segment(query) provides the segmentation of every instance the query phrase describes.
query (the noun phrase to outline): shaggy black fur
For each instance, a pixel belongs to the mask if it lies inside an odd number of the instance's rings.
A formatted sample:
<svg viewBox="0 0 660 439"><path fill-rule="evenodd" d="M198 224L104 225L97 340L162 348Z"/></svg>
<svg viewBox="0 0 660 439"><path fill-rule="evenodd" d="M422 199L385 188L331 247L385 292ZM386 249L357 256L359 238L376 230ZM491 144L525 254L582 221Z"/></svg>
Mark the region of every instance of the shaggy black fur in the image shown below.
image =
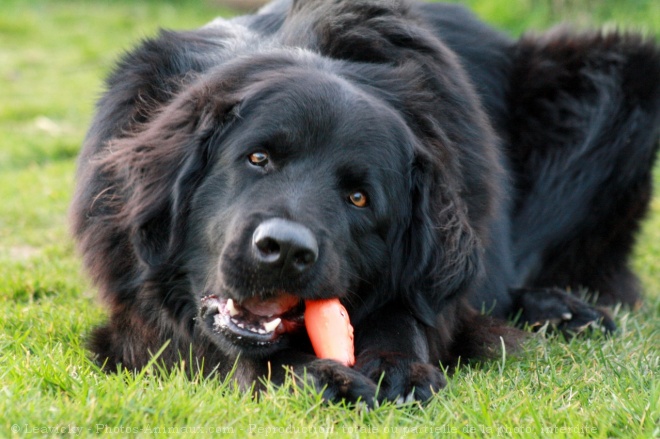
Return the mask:
<svg viewBox="0 0 660 439"><path fill-rule="evenodd" d="M143 367L168 340L161 359L168 366L191 358L204 373L227 374L238 360L235 378L246 389L262 376L281 384L289 370L320 388L328 399L374 401L377 381L384 375L378 397L389 401L412 396L423 401L446 384L438 365L494 352L502 342L515 343L515 331L494 319L518 315L530 325L550 321L561 329L577 331L596 322L614 330L610 318L571 294L595 294L599 305L639 303L638 283L626 264L651 196L651 170L657 153L660 116L660 51L640 36L618 33L573 34L562 29L514 41L482 24L461 7L390 0L280 1L272 3L254 15L217 21L191 32L163 32L123 57L109 79L80 158L77 190L71 212L74 232L87 268L111 312L110 322L94 332L91 347L107 369ZM300 319L302 299L340 297L355 328L356 364L352 369L314 356ZM278 316L283 320L270 332L262 325Z"/></svg>

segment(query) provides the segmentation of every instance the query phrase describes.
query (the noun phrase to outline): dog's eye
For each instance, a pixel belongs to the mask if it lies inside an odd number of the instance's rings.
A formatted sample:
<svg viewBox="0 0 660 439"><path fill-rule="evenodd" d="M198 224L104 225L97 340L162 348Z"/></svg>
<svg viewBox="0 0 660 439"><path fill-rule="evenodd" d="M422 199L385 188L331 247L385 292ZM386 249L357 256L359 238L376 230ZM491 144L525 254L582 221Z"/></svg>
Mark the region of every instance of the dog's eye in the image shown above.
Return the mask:
<svg viewBox="0 0 660 439"><path fill-rule="evenodd" d="M269 157L267 153L265 152L260 151L250 154L248 157L249 162L253 165L263 167L267 165L269 161Z"/></svg>
<svg viewBox="0 0 660 439"><path fill-rule="evenodd" d="M360 191L355 191L357 192L354 192L349 195L349 199L350 203L357 207L362 208L367 206L368 202L368 198L367 196L364 192Z"/></svg>

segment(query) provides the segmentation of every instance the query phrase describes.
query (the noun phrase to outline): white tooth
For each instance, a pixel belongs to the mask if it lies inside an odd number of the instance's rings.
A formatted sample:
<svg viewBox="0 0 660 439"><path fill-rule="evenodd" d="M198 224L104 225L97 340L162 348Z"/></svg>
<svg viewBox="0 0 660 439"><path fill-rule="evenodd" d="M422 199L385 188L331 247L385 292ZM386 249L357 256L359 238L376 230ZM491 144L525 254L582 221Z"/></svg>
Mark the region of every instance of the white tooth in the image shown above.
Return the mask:
<svg viewBox="0 0 660 439"><path fill-rule="evenodd" d="M264 323L263 326L266 332L268 333L272 332L278 327L281 322L281 318L276 318L268 322Z"/></svg>
<svg viewBox="0 0 660 439"><path fill-rule="evenodd" d="M236 308L232 299L228 299L226 303L226 308L228 311L230 316L232 316L232 317L238 314L239 314L239 312Z"/></svg>
<svg viewBox="0 0 660 439"><path fill-rule="evenodd" d="M245 325L243 323L239 322L238 321L237 325L240 329L241 328L245 329Z"/></svg>
<svg viewBox="0 0 660 439"><path fill-rule="evenodd" d="M260 328L256 331L260 334L266 334L266 330L261 328Z"/></svg>

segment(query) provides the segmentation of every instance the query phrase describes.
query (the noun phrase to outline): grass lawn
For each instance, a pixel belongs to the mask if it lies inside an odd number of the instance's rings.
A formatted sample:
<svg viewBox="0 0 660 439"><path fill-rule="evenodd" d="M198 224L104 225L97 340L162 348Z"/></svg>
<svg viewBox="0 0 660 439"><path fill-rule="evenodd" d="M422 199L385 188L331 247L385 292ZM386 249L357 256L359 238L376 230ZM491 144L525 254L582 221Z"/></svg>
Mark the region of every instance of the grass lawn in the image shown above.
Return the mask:
<svg viewBox="0 0 660 439"><path fill-rule="evenodd" d="M293 389L277 389L257 401L235 390L232 385L211 379L186 379L182 370L159 375L148 369L139 375L102 373L89 361L83 343L91 328L104 320L105 314L84 276L67 231L66 213L74 181L75 158L106 74L117 56L141 38L153 35L160 26L179 29L200 26L217 15L232 13L209 0L197 2L178 0L161 1L3 0L0 4L0 409L0 438L110 434L150 436L177 433L177 437L206 435L227 436L323 437L328 436L410 437L451 434L462 437L518 436L527 437L660 437L660 172L655 173L657 191L634 258L634 267L641 277L648 297L643 310L631 313L620 309L615 316L621 332L611 340L596 338L564 341L536 336L522 354L481 365L460 367L447 388L428 405L397 408L389 405L367 412L322 403L318 395ZM596 25L627 27L656 35L660 34L660 1L650 0L466 0L484 18L517 34L526 28L544 29L566 19L581 27Z"/></svg>

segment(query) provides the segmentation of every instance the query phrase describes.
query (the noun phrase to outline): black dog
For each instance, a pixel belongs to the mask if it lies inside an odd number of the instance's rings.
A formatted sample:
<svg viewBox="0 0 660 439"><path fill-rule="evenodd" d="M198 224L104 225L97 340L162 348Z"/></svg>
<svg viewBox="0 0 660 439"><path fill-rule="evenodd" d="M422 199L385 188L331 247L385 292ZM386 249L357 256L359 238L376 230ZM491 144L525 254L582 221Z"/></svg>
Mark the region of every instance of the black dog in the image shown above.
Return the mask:
<svg viewBox="0 0 660 439"><path fill-rule="evenodd" d="M125 56L112 74L81 154L72 221L85 264L111 310L110 322L93 333L92 348L107 369L140 368L169 340L160 360L168 365L191 360L205 373L227 374L238 360L234 379L247 388L264 377L281 384L289 370L313 384L329 399L366 400L383 399L428 398L446 383L438 364L488 354L516 337L496 319L519 315L525 323L550 322L570 332L595 323L613 330L610 318L570 293L593 292L599 305L636 304L640 299L637 282L627 265L634 239L651 197L651 173L658 146L660 114L660 50L639 36L616 33L574 35L561 30L513 41L482 24L461 7L390 0L282 1L269 5L254 15L218 21L191 32L164 32ZM355 331L356 365L352 368L315 357L302 325L303 299L339 297L348 309Z"/></svg>

